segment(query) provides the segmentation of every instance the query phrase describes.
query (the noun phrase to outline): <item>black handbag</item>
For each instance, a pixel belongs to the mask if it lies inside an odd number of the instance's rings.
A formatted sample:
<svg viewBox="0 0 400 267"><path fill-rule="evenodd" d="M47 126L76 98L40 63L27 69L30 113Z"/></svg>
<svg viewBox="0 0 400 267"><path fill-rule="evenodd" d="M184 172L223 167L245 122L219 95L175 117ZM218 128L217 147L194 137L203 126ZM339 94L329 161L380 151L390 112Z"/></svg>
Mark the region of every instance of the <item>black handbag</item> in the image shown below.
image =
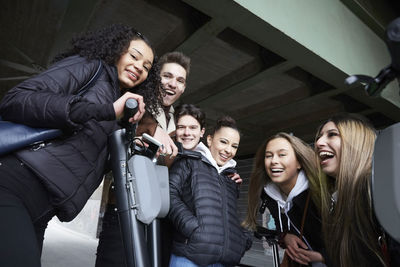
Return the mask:
<svg viewBox="0 0 400 267"><path fill-rule="evenodd" d="M0 116L0 156L4 155L28 146L38 145L43 142L49 140L59 137L64 133L59 129L37 128L27 126L22 124L2 120ZM99 65L95 73L91 78L84 86L80 88L76 95L82 96L86 91L87 89L91 87L100 75L102 70L102 63L99 59Z"/></svg>

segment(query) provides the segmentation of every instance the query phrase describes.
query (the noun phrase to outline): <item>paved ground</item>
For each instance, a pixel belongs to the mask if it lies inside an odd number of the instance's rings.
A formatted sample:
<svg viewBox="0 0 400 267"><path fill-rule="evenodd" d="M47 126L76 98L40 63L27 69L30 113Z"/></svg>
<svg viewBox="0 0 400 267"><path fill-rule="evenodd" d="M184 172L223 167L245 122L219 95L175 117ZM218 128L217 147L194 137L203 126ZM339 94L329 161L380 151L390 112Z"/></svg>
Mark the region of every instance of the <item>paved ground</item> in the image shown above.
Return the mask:
<svg viewBox="0 0 400 267"><path fill-rule="evenodd" d="M65 227L55 219L50 222L46 231L42 259L42 267L94 267L98 241L99 240L88 235L85 235ZM272 267L272 258L270 249L265 251L264 257L260 257L260 253L254 253L253 251L249 251L245 256L247 264L251 264L253 266Z"/></svg>
<svg viewBox="0 0 400 267"><path fill-rule="evenodd" d="M92 237L81 234L64 227L55 221L51 221L46 231L42 259L42 267L94 267L95 260L95 256L98 240Z"/></svg>

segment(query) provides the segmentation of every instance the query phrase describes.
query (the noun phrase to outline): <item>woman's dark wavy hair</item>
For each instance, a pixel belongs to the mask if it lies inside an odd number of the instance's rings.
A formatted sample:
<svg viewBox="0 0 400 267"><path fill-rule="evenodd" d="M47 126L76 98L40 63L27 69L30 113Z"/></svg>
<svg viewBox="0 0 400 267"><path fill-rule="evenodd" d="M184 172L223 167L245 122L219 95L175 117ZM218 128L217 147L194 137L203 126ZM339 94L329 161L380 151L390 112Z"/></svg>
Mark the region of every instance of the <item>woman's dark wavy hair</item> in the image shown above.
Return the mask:
<svg viewBox="0 0 400 267"><path fill-rule="evenodd" d="M76 37L71 40L71 47L64 52L58 55L54 58L53 63L70 56L79 55L90 60L99 59L108 64L114 66L121 56L127 52L131 41L134 40L143 40L152 49L154 56L153 65L149 72L147 79L137 87L128 89L129 91L142 95L148 111L154 114L158 114L158 110L161 105L162 94L160 88L160 77L159 73L160 69L155 54L155 52L148 39L132 27L121 24L114 24L98 30L86 32Z"/></svg>

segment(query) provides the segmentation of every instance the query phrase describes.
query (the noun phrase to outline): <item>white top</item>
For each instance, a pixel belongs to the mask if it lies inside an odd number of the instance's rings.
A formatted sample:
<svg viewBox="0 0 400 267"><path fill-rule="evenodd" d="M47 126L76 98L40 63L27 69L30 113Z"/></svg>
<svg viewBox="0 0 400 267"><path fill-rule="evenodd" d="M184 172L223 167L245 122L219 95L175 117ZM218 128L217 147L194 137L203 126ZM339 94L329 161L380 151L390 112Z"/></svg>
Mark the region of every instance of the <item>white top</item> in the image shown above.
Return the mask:
<svg viewBox="0 0 400 267"><path fill-rule="evenodd" d="M301 170L298 175L297 180L295 185L287 197L283 194L277 185L271 182L267 184L264 188L265 192L273 199L277 202L279 213L279 219L281 230L282 228L281 213L284 213L288 219L288 229L290 229L291 222L289 217L287 213L288 213L292 206L292 201L294 197L295 197L309 188L308 180L303 170Z"/></svg>
<svg viewBox="0 0 400 267"><path fill-rule="evenodd" d="M173 106L170 106L169 112L170 118L168 125L167 125L165 112L164 109L160 108L159 110L159 114L156 118L157 121L160 127L168 133L168 134L176 130L176 127L174 119L174 110Z"/></svg>
<svg viewBox="0 0 400 267"><path fill-rule="evenodd" d="M219 174L224 170L231 167L234 168L236 165L236 161L232 159L231 159L222 166L218 166L209 149L201 142L195 147L194 151L200 152L204 157L208 159L211 164L215 167Z"/></svg>

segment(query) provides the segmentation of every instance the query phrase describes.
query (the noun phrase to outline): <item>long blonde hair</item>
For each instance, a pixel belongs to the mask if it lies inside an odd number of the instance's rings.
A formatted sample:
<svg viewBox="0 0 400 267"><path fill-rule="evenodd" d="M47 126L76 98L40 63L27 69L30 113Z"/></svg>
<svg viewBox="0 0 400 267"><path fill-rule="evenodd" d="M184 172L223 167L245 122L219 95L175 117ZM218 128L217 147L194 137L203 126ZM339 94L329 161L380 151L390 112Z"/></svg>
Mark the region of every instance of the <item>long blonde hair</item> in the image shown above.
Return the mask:
<svg viewBox="0 0 400 267"><path fill-rule="evenodd" d="M320 171L320 179L321 209L323 224L323 228L325 243L328 255L334 266L348 267L353 266L371 266L370 258L366 257L366 253L373 255L385 266L384 261L378 243L379 230L374 215L371 196L371 168L374 145L376 135L372 126L364 119L353 114L340 114L330 119L338 128L341 139L341 146L339 168L338 173L336 177L328 177ZM337 199L332 210L332 205L331 194L336 191L337 193ZM318 131L317 136L318 137L325 122ZM319 156L317 160L319 164Z"/></svg>
<svg viewBox="0 0 400 267"><path fill-rule="evenodd" d="M256 221L258 209L259 209L261 192L267 183L272 182L266 171L264 162L265 158L265 150L269 142L275 139L280 138L286 139L290 143L293 148L296 158L308 177L311 190L317 189L318 178L315 172L316 169L314 152L310 146L300 139L296 137L283 132L280 132L266 139L261 147L257 150L252 173L250 177L250 181L248 193L248 209L246 217L242 224L243 226L254 230L256 225ZM320 200L319 195L315 198L316 202Z"/></svg>

